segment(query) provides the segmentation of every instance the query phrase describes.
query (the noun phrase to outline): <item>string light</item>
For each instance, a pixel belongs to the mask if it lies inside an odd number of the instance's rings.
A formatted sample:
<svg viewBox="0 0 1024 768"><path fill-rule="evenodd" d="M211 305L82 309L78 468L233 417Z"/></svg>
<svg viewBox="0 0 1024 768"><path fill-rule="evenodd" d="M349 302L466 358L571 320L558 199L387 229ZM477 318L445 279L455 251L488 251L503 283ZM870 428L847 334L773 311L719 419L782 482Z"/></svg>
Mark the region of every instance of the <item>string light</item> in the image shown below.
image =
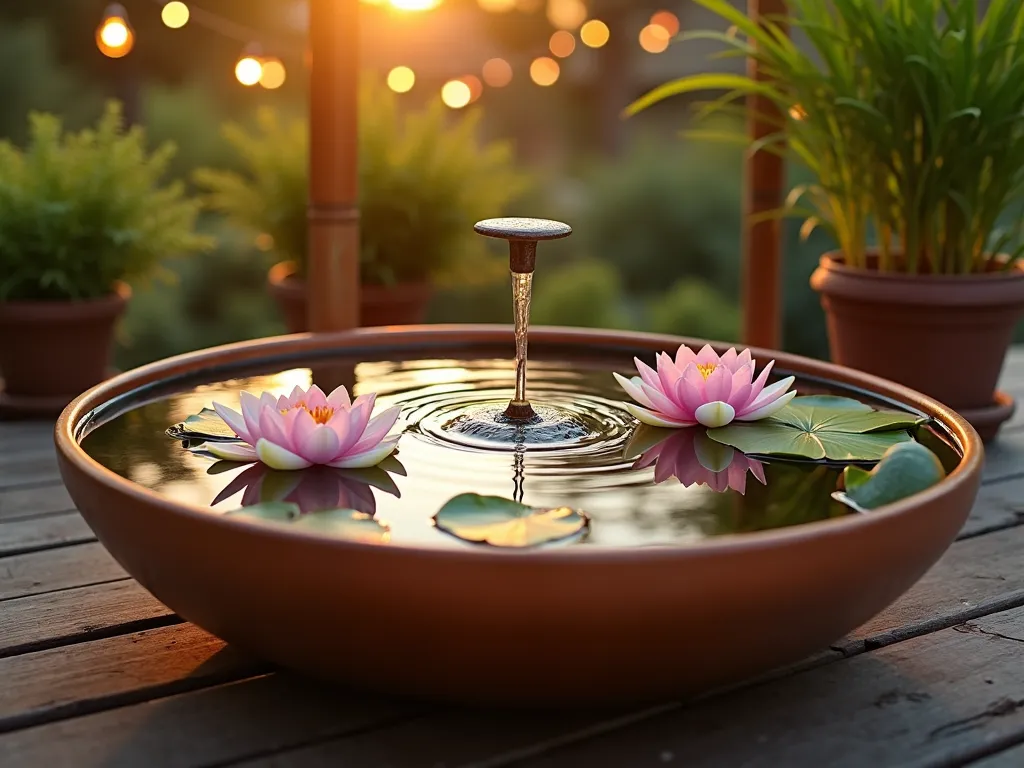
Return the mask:
<svg viewBox="0 0 1024 768"><path fill-rule="evenodd" d="M132 49L134 44L134 33L127 19L127 13L124 7L117 3L112 3L106 8L101 22L96 31L96 40L97 46L103 55L112 58L120 58L127 55Z"/></svg>
<svg viewBox="0 0 1024 768"><path fill-rule="evenodd" d="M472 98L471 87L461 80L452 80L445 83L441 92L442 100L445 105L453 109L459 109L463 108L469 104Z"/></svg>
<svg viewBox="0 0 1024 768"><path fill-rule="evenodd" d="M406 66L399 66L392 69L387 76L387 84L390 89L397 93L407 93L414 87L416 79L414 71L410 68Z"/></svg>
<svg viewBox="0 0 1024 768"><path fill-rule="evenodd" d="M188 7L185 3L178 0L174 0L165 4L161 12L161 19L166 26L173 29L178 29L183 27L189 22L190 12Z"/></svg>
<svg viewBox="0 0 1024 768"><path fill-rule="evenodd" d="M235 76L239 83L248 87L256 85L261 80L263 72L262 56L259 47L251 43L243 52L235 67Z"/></svg>
<svg viewBox="0 0 1024 768"><path fill-rule="evenodd" d="M586 22L580 30L580 37L582 42L589 47L594 48L601 48L610 40L610 30L606 23L600 20L595 19Z"/></svg>
<svg viewBox="0 0 1024 768"><path fill-rule="evenodd" d="M511 65L505 60L501 58L492 58L483 64L482 73L484 81L491 87L500 88L507 86L513 80L513 71Z"/></svg>
<svg viewBox="0 0 1024 768"><path fill-rule="evenodd" d="M669 46L670 40L670 36L668 32L664 27L654 24L649 24L640 32L639 41L642 48L646 51L653 54L664 52Z"/></svg>
<svg viewBox="0 0 1024 768"><path fill-rule="evenodd" d="M680 28L680 22L676 14L666 10L655 13L650 20L650 24L664 28L670 38L674 38L679 34Z"/></svg>
<svg viewBox="0 0 1024 768"><path fill-rule="evenodd" d="M280 88L284 83L286 79L286 70L282 62L279 59L272 57L261 60L261 74L259 80L259 84L264 88L270 90Z"/></svg>
<svg viewBox="0 0 1024 768"><path fill-rule="evenodd" d="M549 21L555 28L568 30L576 29L586 21L587 15L587 9L582 0L548 0L546 15Z"/></svg>
<svg viewBox="0 0 1024 768"><path fill-rule="evenodd" d="M547 57L539 57L532 62L530 68L530 74L531 78L537 85L545 87L553 85L558 80L560 73L560 66L554 59Z"/></svg>
<svg viewBox="0 0 1024 768"><path fill-rule="evenodd" d="M549 41L549 48L552 54L560 58L565 58L571 55L575 49L576 45L575 38L572 33L566 30L559 30L553 33Z"/></svg>

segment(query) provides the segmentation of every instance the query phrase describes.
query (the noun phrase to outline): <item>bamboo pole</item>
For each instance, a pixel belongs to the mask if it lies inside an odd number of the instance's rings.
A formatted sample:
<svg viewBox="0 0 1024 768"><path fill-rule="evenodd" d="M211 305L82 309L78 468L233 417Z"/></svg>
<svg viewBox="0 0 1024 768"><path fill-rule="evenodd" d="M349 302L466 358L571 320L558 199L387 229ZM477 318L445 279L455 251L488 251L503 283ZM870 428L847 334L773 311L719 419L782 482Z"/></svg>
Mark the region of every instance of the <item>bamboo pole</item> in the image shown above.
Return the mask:
<svg viewBox="0 0 1024 768"><path fill-rule="evenodd" d="M359 326L360 283L359 278L358 159L359 0L311 0L309 17L310 65L310 127L309 246L306 280L308 295L308 326L311 331L318 332L349 329Z"/></svg>
<svg viewBox="0 0 1024 768"><path fill-rule="evenodd" d="M777 219L753 223L752 218L760 214L780 208L784 201L785 170L783 159L776 154L762 151L748 157L746 163L743 244L742 292L743 296L743 340L747 345L778 349L781 345L782 307L781 285L783 232L781 222ZM778 116L778 109L769 99L752 95L748 100L748 132L753 142L778 129L757 115ZM748 15L757 20L786 13L786 0L748 0ZM752 57L748 62L748 75L760 80L768 79Z"/></svg>

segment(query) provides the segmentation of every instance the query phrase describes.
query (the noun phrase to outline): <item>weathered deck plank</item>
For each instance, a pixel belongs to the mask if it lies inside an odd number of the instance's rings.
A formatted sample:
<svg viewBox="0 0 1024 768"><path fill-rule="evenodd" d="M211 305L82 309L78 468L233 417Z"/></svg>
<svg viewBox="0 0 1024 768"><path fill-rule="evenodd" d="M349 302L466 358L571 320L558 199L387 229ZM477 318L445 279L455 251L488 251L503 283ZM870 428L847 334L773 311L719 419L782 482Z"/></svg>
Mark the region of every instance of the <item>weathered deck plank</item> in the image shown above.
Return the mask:
<svg viewBox="0 0 1024 768"><path fill-rule="evenodd" d="M185 691L265 673L268 666L226 646L222 641L192 625L181 624L0 659L0 728L2 732L136 702L141 702Z"/></svg>
<svg viewBox="0 0 1024 768"><path fill-rule="evenodd" d="M180 621L172 612L132 579L123 580L39 594L0 602L0 658L119 634L124 634Z"/></svg>
<svg viewBox="0 0 1024 768"><path fill-rule="evenodd" d="M0 557L95 541L95 536L78 512L57 513L58 514L6 522L0 522Z"/></svg>
<svg viewBox="0 0 1024 768"><path fill-rule="evenodd" d="M127 575L99 543L89 543L71 547L0 558L0 601L4 600L128 578Z"/></svg>
<svg viewBox="0 0 1024 768"><path fill-rule="evenodd" d="M63 484L50 484L4 491L0 489L0 522L7 522L42 515L75 510L75 506Z"/></svg>

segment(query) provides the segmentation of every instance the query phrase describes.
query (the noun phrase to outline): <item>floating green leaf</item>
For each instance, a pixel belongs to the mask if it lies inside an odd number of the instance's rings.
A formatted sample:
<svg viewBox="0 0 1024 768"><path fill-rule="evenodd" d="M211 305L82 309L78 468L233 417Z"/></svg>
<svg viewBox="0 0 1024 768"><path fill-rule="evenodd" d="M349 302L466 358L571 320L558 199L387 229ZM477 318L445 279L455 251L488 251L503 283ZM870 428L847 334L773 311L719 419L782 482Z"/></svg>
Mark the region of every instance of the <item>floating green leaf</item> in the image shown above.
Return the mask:
<svg viewBox="0 0 1024 768"><path fill-rule="evenodd" d="M708 430L708 436L718 442L734 447L746 454L785 456L812 460L849 461L878 461L892 445L913 440L906 430L926 420L913 414L891 411L866 410L849 406L821 405L822 397L795 399L778 413L766 420Z"/></svg>
<svg viewBox="0 0 1024 768"><path fill-rule="evenodd" d="M237 436L212 408L204 408L197 414L193 414L181 422L172 426L166 430L166 434L175 439L192 441L223 442L238 441Z"/></svg>
<svg viewBox="0 0 1024 768"><path fill-rule="evenodd" d="M857 467L847 467L844 471L845 494L841 492L834 494L834 498L862 511L871 510L902 499L930 488L945 477L945 471L938 457L925 446L915 442L908 442L891 447L876 467L870 472Z"/></svg>
<svg viewBox="0 0 1024 768"><path fill-rule="evenodd" d="M249 518L255 520L277 524L288 524L290 527L357 542L374 544L385 543L389 540L389 528L367 514L352 510L333 510L303 514L297 504L285 502L267 502L252 505L226 513L228 516Z"/></svg>
<svg viewBox="0 0 1024 768"><path fill-rule="evenodd" d="M580 538L587 529L590 522L584 513L567 508L549 509L534 509L506 498L481 496L476 494L463 494L450 499L434 517L437 528L464 541L500 547L521 548Z"/></svg>

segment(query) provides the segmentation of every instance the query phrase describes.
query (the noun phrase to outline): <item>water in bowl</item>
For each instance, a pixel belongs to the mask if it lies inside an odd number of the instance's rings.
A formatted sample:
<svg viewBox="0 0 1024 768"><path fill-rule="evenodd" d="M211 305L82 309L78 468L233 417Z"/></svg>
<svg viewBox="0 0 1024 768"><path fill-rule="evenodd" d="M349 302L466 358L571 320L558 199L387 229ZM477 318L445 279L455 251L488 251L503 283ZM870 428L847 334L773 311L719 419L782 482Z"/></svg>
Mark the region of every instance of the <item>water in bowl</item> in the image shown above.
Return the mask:
<svg viewBox="0 0 1024 768"><path fill-rule="evenodd" d="M218 401L236 407L238 391L285 393L312 382L311 368L293 365L246 373L206 371L201 379L180 380L126 395L98 410L82 431L81 444L87 454L114 473L174 500L222 514L280 498L298 505L303 515L341 508L361 511L386 526L389 545L475 547L436 528L432 516L451 498L464 492L513 499L537 508L569 507L586 511L590 526L571 546L626 547L693 544L720 535L768 530L844 516L852 512L833 498L843 467L785 461L757 461L708 441L699 430L653 431L640 425L620 406L625 397L610 372L632 373L631 351L580 353L576 361L566 361L557 350L541 350L531 368L531 397L539 417L571 422L563 439L552 439L549 429L542 444L531 444L527 434L510 448L504 432L496 443L488 434L451 428L468 414L501 410L515 392L516 367L496 349L432 359L412 359L395 353L378 360L332 362L355 395L378 392L378 408L401 405L403 435L396 456L373 470L351 471L315 468L298 472L272 472L259 465L242 466L217 461L165 435L166 429ZM797 379L800 394L852 394L843 388ZM958 459L950 449L946 461L950 470Z"/></svg>

